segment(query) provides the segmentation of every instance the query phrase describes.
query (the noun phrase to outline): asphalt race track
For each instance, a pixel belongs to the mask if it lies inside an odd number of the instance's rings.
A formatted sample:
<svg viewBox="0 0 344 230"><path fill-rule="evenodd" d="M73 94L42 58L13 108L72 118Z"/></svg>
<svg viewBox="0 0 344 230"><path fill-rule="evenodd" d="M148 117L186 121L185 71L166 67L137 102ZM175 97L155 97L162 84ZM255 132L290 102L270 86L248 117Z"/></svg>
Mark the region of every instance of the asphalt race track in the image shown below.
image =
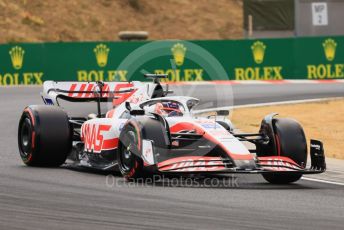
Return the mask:
<svg viewBox="0 0 344 230"><path fill-rule="evenodd" d="M1 113L0 128L1 132L0 177L0 229L46 229L164 229L255 229L344 229L344 186L301 180L296 184L284 186L271 186L258 175L245 175L205 178L198 178L193 182L168 178L151 184L126 184L120 176L65 166L61 168L30 168L23 165L17 150L17 127L19 118L24 107L29 104L41 104L39 87L0 88L0 103ZM286 85L233 85L234 105L287 100L344 96L344 84L304 84ZM227 106L224 94L228 92L227 85L216 89L221 94L214 96L215 90L203 85L193 90L192 94L209 104L215 98L220 99L218 106ZM174 90L187 91L191 88L179 88Z"/></svg>
<svg viewBox="0 0 344 230"><path fill-rule="evenodd" d="M226 106L251 104L284 101L295 100L312 99L332 97L344 97L344 83L339 83L335 84L331 83L319 84L299 84L280 84L262 85L258 84L228 85L206 85L176 86L172 86L171 88L177 95L181 95L181 94L195 97L201 99L200 108L196 109L203 109Z"/></svg>

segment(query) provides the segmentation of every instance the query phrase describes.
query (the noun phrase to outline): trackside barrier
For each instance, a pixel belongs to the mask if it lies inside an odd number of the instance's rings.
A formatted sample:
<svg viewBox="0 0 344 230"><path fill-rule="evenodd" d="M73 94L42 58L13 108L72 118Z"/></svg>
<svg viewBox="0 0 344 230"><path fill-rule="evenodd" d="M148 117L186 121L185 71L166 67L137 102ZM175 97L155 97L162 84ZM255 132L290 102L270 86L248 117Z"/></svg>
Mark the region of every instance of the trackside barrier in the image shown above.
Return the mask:
<svg viewBox="0 0 344 230"><path fill-rule="evenodd" d="M45 80L94 81L98 80L111 81L143 80L142 71L169 75L168 81L174 82L185 81L228 80L237 80L241 81L299 79L310 79L314 80L331 79L344 79L344 36L335 36L333 37L320 37L277 39L238 40L190 41L162 41L153 43L160 47L161 55L156 55L152 50L152 55L148 54L140 60L141 55L133 55L138 59L128 61L135 62L137 68L133 69L126 63L121 63L129 54L151 42L79 42L57 43L25 43L0 45L0 85L22 85L41 84ZM227 76L210 76L208 70L194 59L193 48L189 44L194 44L203 48L216 58L225 70Z"/></svg>

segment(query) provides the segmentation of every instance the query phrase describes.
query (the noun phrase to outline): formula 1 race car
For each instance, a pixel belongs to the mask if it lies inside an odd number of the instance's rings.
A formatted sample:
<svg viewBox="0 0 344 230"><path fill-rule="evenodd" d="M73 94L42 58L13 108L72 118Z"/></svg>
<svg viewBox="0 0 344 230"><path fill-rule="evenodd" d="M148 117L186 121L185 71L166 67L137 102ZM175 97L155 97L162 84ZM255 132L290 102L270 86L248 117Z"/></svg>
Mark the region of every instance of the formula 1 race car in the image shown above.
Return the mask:
<svg viewBox="0 0 344 230"><path fill-rule="evenodd" d="M165 75L146 74L145 78L151 78L153 82L60 82L48 81L44 82L42 97L45 105L31 105L25 108L19 122L18 141L20 156L26 165L37 166L56 167L68 162L81 166L104 170L119 170L126 179L141 178L158 173L168 174L225 173L260 173L268 182L282 184L294 182L300 179L303 174L322 173L326 168L323 146L320 141L311 140L310 147L311 165L306 169L307 157L307 144L303 129L296 120L285 118L276 118L276 114L267 115L262 121L259 132L255 133L234 132L232 123L227 119L229 111L218 111L216 116L200 117L193 114L192 109L200 101L196 98L183 96L167 96L172 92L160 84L160 79L168 76ZM82 117L70 117L60 106L61 99L72 102L97 102L97 114L86 114ZM102 113L101 103L111 101L111 107L106 113ZM245 142L250 142L254 148L248 148Z"/></svg>

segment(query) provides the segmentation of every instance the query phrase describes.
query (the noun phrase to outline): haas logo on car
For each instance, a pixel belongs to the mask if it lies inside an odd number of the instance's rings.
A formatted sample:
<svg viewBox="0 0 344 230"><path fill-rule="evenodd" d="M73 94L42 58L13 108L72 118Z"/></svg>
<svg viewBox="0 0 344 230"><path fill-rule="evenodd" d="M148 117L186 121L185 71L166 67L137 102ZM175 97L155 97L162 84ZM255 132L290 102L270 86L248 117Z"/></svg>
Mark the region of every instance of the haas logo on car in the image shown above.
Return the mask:
<svg viewBox="0 0 344 230"><path fill-rule="evenodd" d="M102 90L103 92L101 96L104 98L111 98L112 96L111 91L116 93L115 94L116 96L113 100L113 105L115 106L120 104L124 102L125 101L137 91L137 89L133 89L132 91L124 92L126 91L125 90L129 89L133 87L133 83L117 83L119 84L114 84L114 88L110 87L110 85L105 83ZM79 98L92 98L96 97L96 93L92 91L94 91L95 90L96 84L92 83L72 83L69 89L68 97ZM124 91L123 94L119 91Z"/></svg>
<svg viewBox="0 0 344 230"><path fill-rule="evenodd" d="M218 165L222 163L215 160L206 160L201 158L196 161L195 161L192 159L187 159L180 162L175 163L170 166L169 170L188 171L214 171L222 169L224 169L224 165Z"/></svg>
<svg viewBox="0 0 344 230"><path fill-rule="evenodd" d="M104 146L104 133L110 130L111 126L111 125L88 124L87 125L86 123L83 127L82 132L82 137L85 145L85 149L86 151L101 152Z"/></svg>

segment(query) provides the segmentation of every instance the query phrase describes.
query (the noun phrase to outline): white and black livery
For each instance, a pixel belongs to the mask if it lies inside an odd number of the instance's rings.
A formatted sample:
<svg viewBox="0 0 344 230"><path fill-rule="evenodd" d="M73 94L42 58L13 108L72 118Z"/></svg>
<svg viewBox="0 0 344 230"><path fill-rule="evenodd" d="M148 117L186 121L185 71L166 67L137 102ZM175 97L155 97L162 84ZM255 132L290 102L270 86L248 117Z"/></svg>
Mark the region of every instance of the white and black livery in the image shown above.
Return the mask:
<svg viewBox="0 0 344 230"><path fill-rule="evenodd" d="M303 174L322 173L326 168L323 146L320 141L311 140L310 147L311 166L306 168L308 151L304 130L297 121L287 118L277 118L275 114L267 115L262 121L260 129L255 133L235 133L231 123L227 118L228 111L218 111L217 116L200 117L193 114L192 109L199 102L196 98L180 96L167 96L171 92L160 84L160 77L165 79L166 75L145 74L146 78L151 78L153 82L60 82L48 81L44 82L42 97L46 105L31 105L25 108L19 122L18 135L18 145L21 158L29 166L56 167L68 162L81 166L104 170L119 170L123 176L129 179L141 178L158 173L173 174L222 173L260 173L268 182L282 184L294 182L300 179ZM82 117L72 117L60 107L61 100L76 102L97 102L97 111L93 114L86 114ZM101 103L110 101L112 106L108 111L101 111ZM255 148L250 149L242 142L251 142Z"/></svg>

